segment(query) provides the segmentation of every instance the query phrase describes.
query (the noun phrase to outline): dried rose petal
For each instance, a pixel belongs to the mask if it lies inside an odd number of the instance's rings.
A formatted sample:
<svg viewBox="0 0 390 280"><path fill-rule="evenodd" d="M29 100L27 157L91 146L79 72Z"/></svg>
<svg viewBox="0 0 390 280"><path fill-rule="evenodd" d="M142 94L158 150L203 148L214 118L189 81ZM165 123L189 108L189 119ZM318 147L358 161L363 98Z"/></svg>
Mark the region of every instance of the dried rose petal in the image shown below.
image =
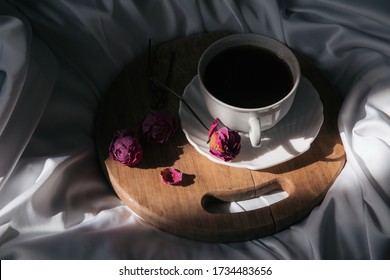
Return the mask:
<svg viewBox="0 0 390 280"><path fill-rule="evenodd" d="M235 131L231 130L226 127L223 127L217 130L218 120L217 118L210 128L209 133L209 143L210 153L216 157L225 161L226 162L233 160L240 152L241 146L241 138L239 134Z"/></svg>
<svg viewBox="0 0 390 280"><path fill-rule="evenodd" d="M180 171L176 169L169 167L170 168L166 168L161 171L160 176L163 183L170 185L177 184L181 182L183 173Z"/></svg>
<svg viewBox="0 0 390 280"><path fill-rule="evenodd" d="M138 141L135 137L130 134L129 130L123 129L125 130L119 130L115 132L111 143L109 147L109 153L112 158L116 161L126 166L133 166L137 164L141 161L143 154L142 149Z"/></svg>
<svg viewBox="0 0 390 280"><path fill-rule="evenodd" d="M217 118L216 118L211 126L210 126L208 134L208 138L210 139L213 134L213 133L217 131L217 127L219 123L219 119Z"/></svg>
<svg viewBox="0 0 390 280"><path fill-rule="evenodd" d="M168 115L162 112L152 112L146 116L140 123L138 128L140 133L147 141L152 143L163 144L169 141L174 135L176 131L177 127L176 123L174 119Z"/></svg>

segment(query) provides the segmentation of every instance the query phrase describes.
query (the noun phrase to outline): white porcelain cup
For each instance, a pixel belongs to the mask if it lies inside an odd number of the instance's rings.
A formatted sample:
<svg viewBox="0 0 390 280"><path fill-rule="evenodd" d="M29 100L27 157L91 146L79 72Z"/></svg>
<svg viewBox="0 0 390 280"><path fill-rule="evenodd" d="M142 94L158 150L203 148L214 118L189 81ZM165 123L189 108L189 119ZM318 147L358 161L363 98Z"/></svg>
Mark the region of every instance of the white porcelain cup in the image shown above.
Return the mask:
<svg viewBox="0 0 390 280"><path fill-rule="evenodd" d="M218 118L223 124L229 128L249 135L250 140L253 147L259 147L261 144L261 132L274 126L287 114L293 102L300 79L300 67L296 57L290 49L280 42L269 37L255 34L235 34L223 38L210 45L202 54L198 64L198 75L201 91L209 112L213 118ZM289 92L280 99L273 103L264 107L248 108L239 107L232 104L228 104L215 97L206 86L205 81L205 75L206 69L211 60L226 49L238 46L248 46L248 45L262 48L268 50L283 60L287 65L292 75L292 86ZM260 85L258 96L265 94ZM237 98L241 98L240 92L237 92ZM262 68L262 65L257 66Z"/></svg>

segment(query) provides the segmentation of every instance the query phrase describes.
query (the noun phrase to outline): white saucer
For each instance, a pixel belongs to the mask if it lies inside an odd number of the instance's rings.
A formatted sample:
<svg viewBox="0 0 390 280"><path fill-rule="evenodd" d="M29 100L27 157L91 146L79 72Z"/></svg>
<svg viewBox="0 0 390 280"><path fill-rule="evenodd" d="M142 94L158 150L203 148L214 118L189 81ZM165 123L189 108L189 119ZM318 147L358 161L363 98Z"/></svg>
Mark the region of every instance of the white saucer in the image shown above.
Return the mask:
<svg viewBox="0 0 390 280"><path fill-rule="evenodd" d="M257 148L253 148L247 135L241 133L241 152L233 161L226 162L217 158L210 154L207 142L208 138L207 136L208 132L200 123L182 102L180 102L179 113L182 128L188 141L194 146L197 151L211 160L217 163L234 167L255 170L271 167L287 161L300 155L309 149L311 144L317 135L323 122L323 107L317 91L305 77L301 76L301 80L292 106L287 115L276 125L272 128L262 132L262 140L261 147ZM208 128L214 120L208 112L200 91L198 77L196 75L193 80L188 84L182 96Z"/></svg>

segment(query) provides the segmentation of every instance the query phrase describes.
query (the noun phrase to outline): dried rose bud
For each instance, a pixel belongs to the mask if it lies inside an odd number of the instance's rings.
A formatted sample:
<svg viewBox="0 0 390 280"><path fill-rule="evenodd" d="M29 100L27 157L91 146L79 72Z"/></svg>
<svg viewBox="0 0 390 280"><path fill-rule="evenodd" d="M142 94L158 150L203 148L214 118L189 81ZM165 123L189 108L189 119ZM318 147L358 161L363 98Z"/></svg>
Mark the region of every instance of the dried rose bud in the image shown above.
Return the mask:
<svg viewBox="0 0 390 280"><path fill-rule="evenodd" d="M116 161L124 165L129 166L133 166L137 164L141 161L143 154L142 149L138 141L135 137L131 135L129 131L125 129L126 130L119 130L115 132L111 143L109 147L109 153L112 158Z"/></svg>
<svg viewBox="0 0 390 280"><path fill-rule="evenodd" d="M241 146L241 138L239 134L235 131L231 130L226 127L223 127L217 130L219 120L217 118L211 126L208 134L209 140L210 153L216 157L225 161L226 162L233 160L240 152Z"/></svg>
<svg viewBox="0 0 390 280"><path fill-rule="evenodd" d="M177 184L181 182L183 173L180 171L176 169L170 167L164 169L160 172L160 176L163 183L170 185Z"/></svg>
<svg viewBox="0 0 390 280"><path fill-rule="evenodd" d="M152 143L163 144L169 141L174 135L176 131L177 127L176 123L174 119L168 115L162 112L151 112L140 122L139 127L139 132L147 141Z"/></svg>

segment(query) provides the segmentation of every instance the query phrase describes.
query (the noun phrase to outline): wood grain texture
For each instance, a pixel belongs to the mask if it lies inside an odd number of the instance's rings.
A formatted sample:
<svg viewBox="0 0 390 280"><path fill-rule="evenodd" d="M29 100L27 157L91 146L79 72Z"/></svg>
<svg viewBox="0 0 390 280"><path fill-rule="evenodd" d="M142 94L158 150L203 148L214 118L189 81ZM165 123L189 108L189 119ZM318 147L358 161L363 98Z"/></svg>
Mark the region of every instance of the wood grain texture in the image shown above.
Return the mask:
<svg viewBox="0 0 390 280"><path fill-rule="evenodd" d="M117 194L135 213L152 224L166 231L188 238L212 242L242 241L269 235L284 229L297 222L310 213L314 207L321 203L327 191L345 164L345 154L337 128L337 116L340 104L337 95L332 87L315 67L310 64L302 55L297 54L303 73L312 83L319 93L324 106L324 122L317 137L307 152L285 163L259 171L253 171L216 164L200 154L190 145L180 128L169 143L158 145L143 143L144 156L140 164L135 167L125 167L114 161L108 155L108 148L114 131L123 128L135 128L140 119L151 111L150 105L156 102L148 87L148 53L144 53L123 70L108 90L103 99L96 120L96 139L97 149L103 169ZM153 48L153 77L164 82L175 91L181 94L186 86L196 74L198 60L201 54L211 43L228 34L224 33L206 33L170 41ZM225 213L206 211L207 205L225 201L236 201L258 196L274 189L283 189L289 194L288 198L266 207L241 213ZM183 183L177 186L169 186L162 183L159 176L161 170L166 167L173 167L185 172ZM163 102L165 111L178 119L179 101L175 96L167 95ZM169 66L173 56L175 61L169 75Z"/></svg>

